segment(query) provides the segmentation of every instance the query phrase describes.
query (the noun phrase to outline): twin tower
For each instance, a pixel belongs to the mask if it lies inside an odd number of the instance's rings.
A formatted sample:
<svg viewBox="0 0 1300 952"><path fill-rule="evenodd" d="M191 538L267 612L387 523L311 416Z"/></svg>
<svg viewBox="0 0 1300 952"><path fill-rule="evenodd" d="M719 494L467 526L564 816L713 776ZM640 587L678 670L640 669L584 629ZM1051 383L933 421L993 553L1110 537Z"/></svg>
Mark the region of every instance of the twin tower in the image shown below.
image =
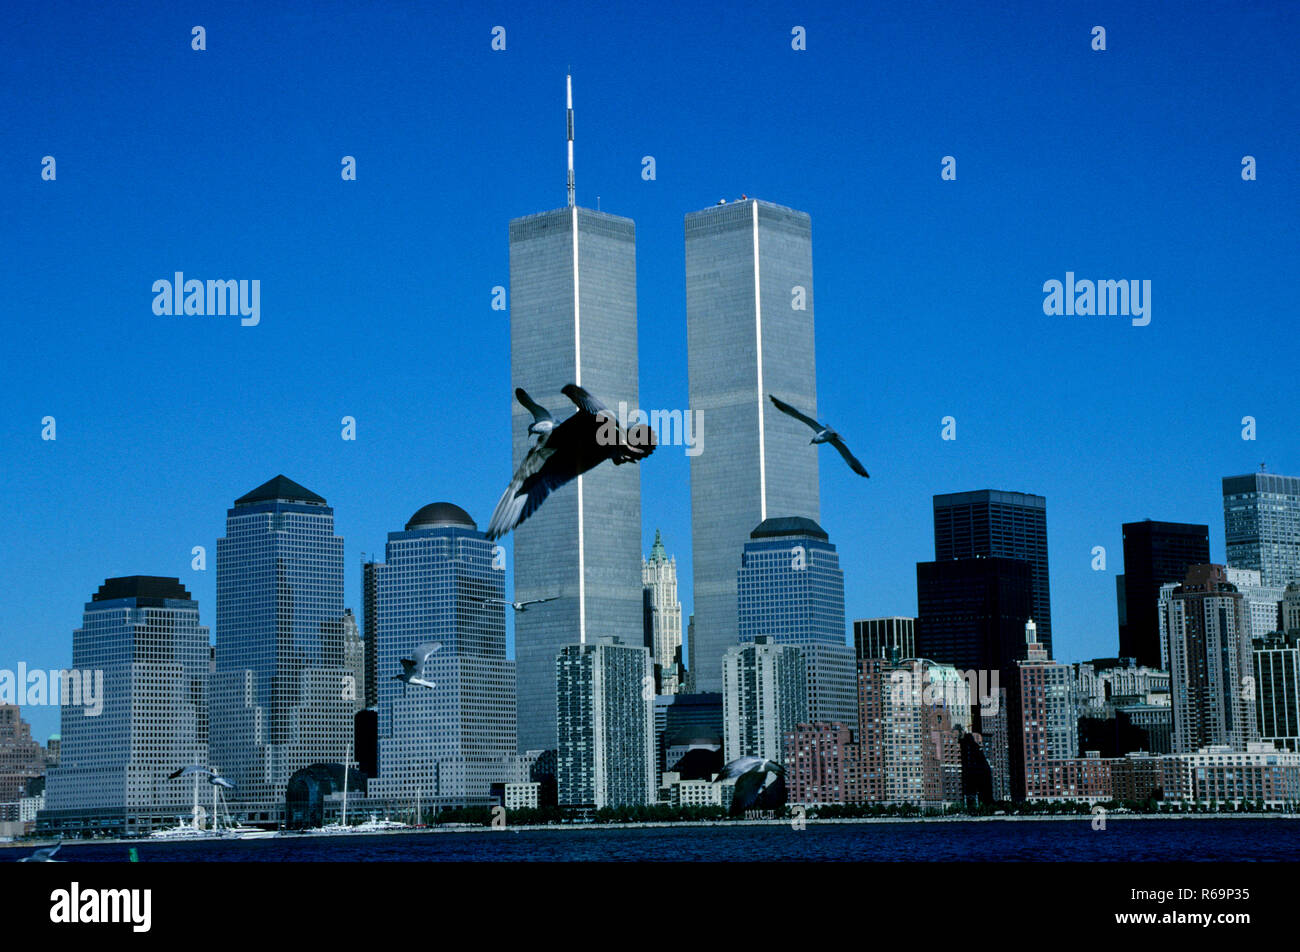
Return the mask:
<svg viewBox="0 0 1300 952"><path fill-rule="evenodd" d="M818 459L806 427L772 408L769 392L815 415L816 395L810 216L788 208L744 197L685 216L689 409L700 415L707 439L691 461L692 552L695 628L690 652L697 691L721 691L723 652L738 641L737 576L743 547L756 525L768 517L801 516L819 520ZM575 381L611 407L641 408L638 381L635 224L632 220L572 204L567 207L513 220L509 227L512 382L559 416L572 410L560 388ZM515 615L519 750L555 748L555 657L565 645L607 636L629 646L643 644L640 466L600 466L554 494L514 535L515 599L560 596L540 610ZM517 467L529 448L529 414L515 402L512 406L513 465ZM679 450L662 444L660 455Z"/></svg>

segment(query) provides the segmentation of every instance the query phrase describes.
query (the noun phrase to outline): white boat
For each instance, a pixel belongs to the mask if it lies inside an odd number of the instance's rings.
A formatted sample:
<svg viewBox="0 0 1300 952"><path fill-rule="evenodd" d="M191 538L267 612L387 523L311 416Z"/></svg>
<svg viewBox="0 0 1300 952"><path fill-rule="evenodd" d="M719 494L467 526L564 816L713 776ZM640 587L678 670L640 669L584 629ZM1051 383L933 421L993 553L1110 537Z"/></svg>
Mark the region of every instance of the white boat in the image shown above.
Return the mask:
<svg viewBox="0 0 1300 952"><path fill-rule="evenodd" d="M305 831L317 835L331 835L380 832L410 828L408 824L388 819L380 819L376 813L371 813L369 818L362 823L354 826L349 824L348 808L349 778L352 761L352 750L349 742L344 764L343 799L341 813L341 822L328 824Z"/></svg>
<svg viewBox="0 0 1300 952"><path fill-rule="evenodd" d="M153 832L150 838L166 840L254 839L270 838L278 834L274 831L237 823L230 813L221 790L221 783L234 787L219 776L215 767L204 767L193 765L177 773L187 772L194 776L194 798L192 810L192 819L188 824L182 818L176 827ZM199 774L208 775L213 789L213 800L210 827L204 827L204 812L198 801Z"/></svg>

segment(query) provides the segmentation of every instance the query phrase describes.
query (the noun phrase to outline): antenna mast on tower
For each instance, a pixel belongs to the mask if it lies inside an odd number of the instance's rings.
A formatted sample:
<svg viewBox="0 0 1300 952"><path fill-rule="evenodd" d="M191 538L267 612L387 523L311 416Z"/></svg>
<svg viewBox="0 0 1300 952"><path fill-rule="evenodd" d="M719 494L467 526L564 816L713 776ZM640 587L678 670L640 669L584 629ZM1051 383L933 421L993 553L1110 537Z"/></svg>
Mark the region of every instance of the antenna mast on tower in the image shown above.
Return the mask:
<svg viewBox="0 0 1300 952"><path fill-rule="evenodd" d="M572 208L575 204L574 144L574 118L572 98L571 74L566 76L567 139L568 157L567 187L568 207Z"/></svg>

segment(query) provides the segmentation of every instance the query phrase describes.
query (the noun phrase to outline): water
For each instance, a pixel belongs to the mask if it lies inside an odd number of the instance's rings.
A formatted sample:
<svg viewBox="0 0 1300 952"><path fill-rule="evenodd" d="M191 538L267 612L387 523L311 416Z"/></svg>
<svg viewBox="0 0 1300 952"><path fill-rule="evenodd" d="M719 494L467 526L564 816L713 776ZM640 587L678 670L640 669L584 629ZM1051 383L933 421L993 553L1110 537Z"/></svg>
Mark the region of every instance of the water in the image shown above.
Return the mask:
<svg viewBox="0 0 1300 952"><path fill-rule="evenodd" d="M789 824L612 829L487 830L338 836L295 836L249 841L66 844L57 858L74 862L123 862L134 845L141 862L178 861L294 862L565 861L1103 861L1292 861L1300 859L1300 820L1233 818L1193 819L1110 819L1104 832L1091 829L1091 817L1063 820L993 820L974 822L808 823L805 830L793 830ZM28 856L30 849L0 849L0 862Z"/></svg>

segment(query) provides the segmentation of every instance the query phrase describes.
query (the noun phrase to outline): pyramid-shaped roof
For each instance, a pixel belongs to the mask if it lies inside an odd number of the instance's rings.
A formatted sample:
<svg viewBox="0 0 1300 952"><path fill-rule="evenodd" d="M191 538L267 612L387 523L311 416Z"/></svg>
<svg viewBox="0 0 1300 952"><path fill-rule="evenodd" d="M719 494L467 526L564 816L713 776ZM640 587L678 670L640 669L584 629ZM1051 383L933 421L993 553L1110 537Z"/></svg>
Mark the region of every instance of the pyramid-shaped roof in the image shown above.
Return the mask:
<svg viewBox="0 0 1300 952"><path fill-rule="evenodd" d="M326 504L324 498L281 474L266 482L235 500L235 506L275 500L282 500Z"/></svg>

